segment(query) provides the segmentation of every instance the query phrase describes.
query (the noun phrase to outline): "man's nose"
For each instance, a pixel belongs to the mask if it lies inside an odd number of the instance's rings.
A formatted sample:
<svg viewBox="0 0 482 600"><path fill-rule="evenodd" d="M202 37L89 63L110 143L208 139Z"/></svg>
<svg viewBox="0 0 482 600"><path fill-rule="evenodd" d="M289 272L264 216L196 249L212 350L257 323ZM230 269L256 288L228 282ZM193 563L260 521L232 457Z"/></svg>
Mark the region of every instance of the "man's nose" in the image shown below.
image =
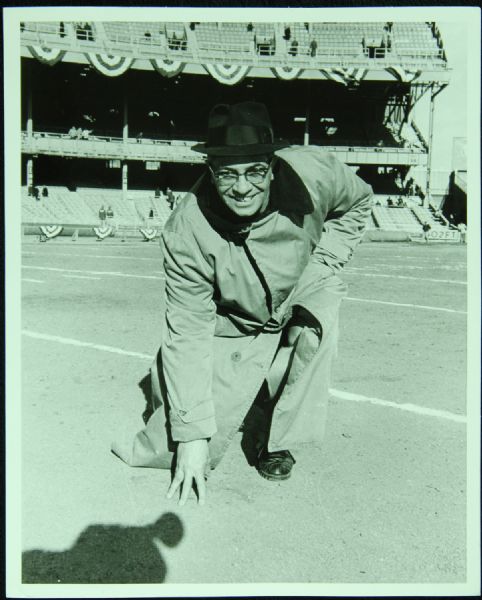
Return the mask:
<svg viewBox="0 0 482 600"><path fill-rule="evenodd" d="M241 195L245 195L250 189L250 184L247 179L245 175L246 174L239 174L236 182L233 187L233 190L236 194Z"/></svg>

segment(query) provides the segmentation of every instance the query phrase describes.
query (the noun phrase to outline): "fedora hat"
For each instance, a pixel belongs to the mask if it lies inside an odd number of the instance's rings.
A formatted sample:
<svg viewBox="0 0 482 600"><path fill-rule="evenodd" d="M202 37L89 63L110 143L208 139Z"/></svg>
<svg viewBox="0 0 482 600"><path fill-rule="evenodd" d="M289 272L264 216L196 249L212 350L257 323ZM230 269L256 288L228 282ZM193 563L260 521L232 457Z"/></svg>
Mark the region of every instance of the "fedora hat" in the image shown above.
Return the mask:
<svg viewBox="0 0 482 600"><path fill-rule="evenodd" d="M289 142L279 141L275 142L270 118L266 106L259 102L247 101L231 105L225 104L218 104L211 110L208 120L208 137L207 142L194 145L191 150L213 156L241 156L271 153L279 149L289 146Z"/></svg>

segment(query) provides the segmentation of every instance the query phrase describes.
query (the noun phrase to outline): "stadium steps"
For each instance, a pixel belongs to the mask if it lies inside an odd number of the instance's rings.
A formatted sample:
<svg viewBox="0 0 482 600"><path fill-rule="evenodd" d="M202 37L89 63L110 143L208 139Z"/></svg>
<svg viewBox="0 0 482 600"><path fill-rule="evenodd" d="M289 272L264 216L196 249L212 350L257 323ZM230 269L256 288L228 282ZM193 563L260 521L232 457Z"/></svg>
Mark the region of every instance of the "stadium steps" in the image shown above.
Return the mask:
<svg viewBox="0 0 482 600"><path fill-rule="evenodd" d="M388 231L400 231L417 233L421 233L421 224L412 212L410 208L395 207L375 206L372 211L372 214L375 221L380 229Z"/></svg>
<svg viewBox="0 0 482 600"><path fill-rule="evenodd" d="M411 209L415 217L419 222L421 224L428 222L432 230L447 230L447 225L436 218L431 209L425 207L415 206Z"/></svg>

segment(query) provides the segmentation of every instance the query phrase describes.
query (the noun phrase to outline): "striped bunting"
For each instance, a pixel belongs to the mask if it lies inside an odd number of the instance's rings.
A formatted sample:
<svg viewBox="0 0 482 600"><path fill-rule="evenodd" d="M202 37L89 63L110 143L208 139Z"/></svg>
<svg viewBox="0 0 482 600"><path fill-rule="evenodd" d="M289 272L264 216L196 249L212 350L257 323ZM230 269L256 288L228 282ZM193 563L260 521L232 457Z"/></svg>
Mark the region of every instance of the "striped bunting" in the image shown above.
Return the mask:
<svg viewBox="0 0 482 600"><path fill-rule="evenodd" d="M396 79L402 82L410 83L416 80L421 74L423 70L411 71L406 71L403 67L397 66L386 67L386 71L392 75Z"/></svg>
<svg viewBox="0 0 482 600"><path fill-rule="evenodd" d="M209 74L218 81L226 85L234 85L242 81L246 76L250 70L250 66L238 65L233 66L216 64L207 64L203 66Z"/></svg>
<svg viewBox="0 0 482 600"><path fill-rule="evenodd" d="M62 232L63 228L62 226L58 225L50 225L46 226L40 226L41 233L48 239L51 239L57 236Z"/></svg>
<svg viewBox="0 0 482 600"><path fill-rule="evenodd" d="M143 235L146 241L150 241L154 239L157 235L157 229L151 228L140 228L139 230Z"/></svg>
<svg viewBox="0 0 482 600"><path fill-rule="evenodd" d="M362 81L364 80L368 72L368 68L358 68L354 68L346 69L346 76L348 84L354 84L358 85Z"/></svg>
<svg viewBox="0 0 482 600"><path fill-rule="evenodd" d="M113 228L112 226L104 226L100 227L94 227L93 229L98 239L102 240L112 234Z"/></svg>
<svg viewBox="0 0 482 600"><path fill-rule="evenodd" d="M174 61L167 59L151 59L150 61L155 70L160 74L165 77L173 77L177 75L184 70L185 64L179 61Z"/></svg>
<svg viewBox="0 0 482 600"><path fill-rule="evenodd" d="M365 78L368 72L368 68L357 68L359 67L345 68L326 68L320 69L320 71L326 79L339 83L346 86L351 85L349 86L359 85Z"/></svg>
<svg viewBox="0 0 482 600"><path fill-rule="evenodd" d="M103 54L87 53L86 56L92 66L99 72L104 75L113 77L114 76L118 76L124 73L132 66L134 59L125 57L115 56L107 54Z"/></svg>
<svg viewBox="0 0 482 600"><path fill-rule="evenodd" d="M301 68L295 67L288 67L282 66L284 67L274 67L270 69L276 77L282 80L287 81L294 80L298 78L303 71Z"/></svg>
<svg viewBox="0 0 482 600"><path fill-rule="evenodd" d="M38 60L42 63L51 66L55 65L57 62L61 61L66 53L66 51L54 48L28 46L28 49L32 56Z"/></svg>

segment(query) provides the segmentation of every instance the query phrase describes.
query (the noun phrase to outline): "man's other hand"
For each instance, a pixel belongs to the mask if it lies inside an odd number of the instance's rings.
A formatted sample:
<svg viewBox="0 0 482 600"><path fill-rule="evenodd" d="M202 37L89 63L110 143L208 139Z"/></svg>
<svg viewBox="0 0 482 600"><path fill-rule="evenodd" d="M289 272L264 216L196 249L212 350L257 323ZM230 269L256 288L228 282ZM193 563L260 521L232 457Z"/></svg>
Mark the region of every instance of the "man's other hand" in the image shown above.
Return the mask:
<svg viewBox="0 0 482 600"><path fill-rule="evenodd" d="M200 439L187 442L179 442L177 449L177 459L175 475L170 486L166 497L171 499L182 484L182 490L179 503L182 507L186 502L194 482L196 485L198 496L198 503L202 505L205 503L206 490L205 475L207 465L209 458L208 443L206 439Z"/></svg>

